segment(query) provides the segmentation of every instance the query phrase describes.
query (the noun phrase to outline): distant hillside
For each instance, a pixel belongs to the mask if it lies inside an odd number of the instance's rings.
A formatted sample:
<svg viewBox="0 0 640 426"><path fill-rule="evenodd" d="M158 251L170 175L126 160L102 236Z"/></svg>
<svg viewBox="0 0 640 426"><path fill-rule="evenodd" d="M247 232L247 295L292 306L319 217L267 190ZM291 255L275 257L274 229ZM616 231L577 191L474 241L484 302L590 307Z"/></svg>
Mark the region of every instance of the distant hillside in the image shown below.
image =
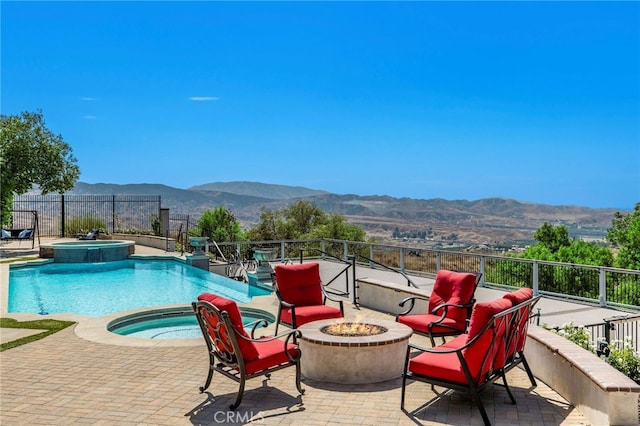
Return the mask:
<svg viewBox="0 0 640 426"><path fill-rule="evenodd" d="M188 189L193 191L224 192L241 195L278 200L281 199L288 199L314 196L319 195L328 194L328 191L315 190L297 186L296 187L261 183L255 182L238 181L234 182L217 182L194 186Z"/></svg>
<svg viewBox="0 0 640 426"><path fill-rule="evenodd" d="M370 236L381 242L391 242L391 234L395 230L405 233L428 230L433 242L481 244L511 244L532 242L534 233L544 222L567 226L573 238L603 239L610 225L616 209L596 209L574 206L555 206L521 202L509 199L491 198L473 201L461 200L396 198L388 196L375 196L341 195L305 188L247 182L225 182L200 185L184 190L156 184L133 184L127 185L78 183L71 193L88 194L132 194L161 195L162 205L174 213L188 214L197 219L206 210L221 206L228 208L246 229L259 222L262 209L273 210L282 209L301 199L309 200L325 211L343 215L349 222L364 228Z"/></svg>

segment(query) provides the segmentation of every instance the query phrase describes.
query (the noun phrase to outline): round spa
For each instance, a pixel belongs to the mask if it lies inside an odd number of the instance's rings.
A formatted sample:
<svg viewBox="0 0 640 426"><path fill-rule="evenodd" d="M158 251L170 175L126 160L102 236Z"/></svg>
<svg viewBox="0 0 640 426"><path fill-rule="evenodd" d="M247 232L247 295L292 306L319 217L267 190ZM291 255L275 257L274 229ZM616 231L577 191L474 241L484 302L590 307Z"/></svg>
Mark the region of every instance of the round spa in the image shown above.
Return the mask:
<svg viewBox="0 0 640 426"><path fill-rule="evenodd" d="M164 308L138 311L130 314L126 314L110 321L107 325L107 331L120 335L139 338L156 339L169 339L202 338L202 332L192 309L184 307L177 307L173 308ZM245 328L258 321L263 321L267 324L274 324L275 316L264 310L241 306L239 307Z"/></svg>
<svg viewBox="0 0 640 426"><path fill-rule="evenodd" d="M401 377L406 356L409 338L412 334L412 329L395 321L367 319L350 322L343 320L330 319L311 322L303 325L298 328L301 333L299 343L302 354L301 363L301 373L307 378L322 382L353 384L363 384L380 382ZM342 322L352 330L338 331L332 335L332 326Z"/></svg>
<svg viewBox="0 0 640 426"><path fill-rule="evenodd" d="M127 240L93 240L89 241L63 241L44 244L40 246L39 254L41 258L53 258L54 262L61 263L94 263L124 260L128 259L128 256L135 253L135 242Z"/></svg>

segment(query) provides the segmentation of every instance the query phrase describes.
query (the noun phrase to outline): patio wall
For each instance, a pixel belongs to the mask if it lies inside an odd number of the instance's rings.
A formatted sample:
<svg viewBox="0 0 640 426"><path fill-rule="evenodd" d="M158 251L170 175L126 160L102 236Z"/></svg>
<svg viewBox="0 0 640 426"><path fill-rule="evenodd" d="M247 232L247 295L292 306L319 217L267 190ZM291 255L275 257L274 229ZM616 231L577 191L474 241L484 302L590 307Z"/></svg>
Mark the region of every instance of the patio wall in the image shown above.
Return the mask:
<svg viewBox="0 0 640 426"><path fill-rule="evenodd" d="M175 252L175 239L171 238L160 237L151 235L147 235L125 234L114 233L114 234L109 235L110 239L118 239L134 241L136 244L159 249L164 250L168 252ZM100 239L104 239L108 237L100 235Z"/></svg>
<svg viewBox="0 0 640 426"><path fill-rule="evenodd" d="M529 328L528 338L525 350L525 355L534 374L576 407L595 425L640 425L640 386L600 358L563 337L542 328L533 326Z"/></svg>
<svg viewBox="0 0 640 426"><path fill-rule="evenodd" d="M426 297L429 293L424 290L370 278L363 278L355 280L358 286L358 302L367 308L382 312L389 313L396 315L407 308L408 305L404 307L399 306L400 301L407 297L416 296ZM428 302L424 301L416 301L414 309L418 312L426 312L428 309Z"/></svg>

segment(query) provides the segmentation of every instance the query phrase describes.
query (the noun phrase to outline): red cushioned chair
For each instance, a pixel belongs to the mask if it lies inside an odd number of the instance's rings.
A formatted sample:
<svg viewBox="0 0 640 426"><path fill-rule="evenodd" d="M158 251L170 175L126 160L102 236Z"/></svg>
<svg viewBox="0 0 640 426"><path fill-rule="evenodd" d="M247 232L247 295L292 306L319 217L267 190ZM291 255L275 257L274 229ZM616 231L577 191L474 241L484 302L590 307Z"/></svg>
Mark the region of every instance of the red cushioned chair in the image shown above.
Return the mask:
<svg viewBox="0 0 640 426"><path fill-rule="evenodd" d="M329 296L322 286L319 270L319 264L314 262L297 264L277 265L274 270L274 278L273 282L275 293L279 301L279 305L276 323L276 335L280 322L294 329L304 324L318 320L344 317L343 301ZM339 303L339 307L326 305L327 299Z"/></svg>
<svg viewBox="0 0 640 426"><path fill-rule="evenodd" d="M292 342L299 333L296 329L280 336L255 339L254 334L257 324L253 328L250 336L244 329L241 314L235 302L226 298L209 293L199 295L197 302L191 303L208 348L209 356L209 372L204 386L200 387L200 392L204 392L210 385L214 371L218 372L240 384L239 390L235 403L230 405L231 410L235 410L239 406L242 399L246 380L263 375L269 378L270 373L287 367L295 366L296 370L295 383L300 394L304 394L304 390L301 386L300 359L301 354L297 344Z"/></svg>
<svg viewBox="0 0 640 426"><path fill-rule="evenodd" d="M423 348L410 344L408 349L402 378L401 409L404 409L404 404L407 379L415 380L461 392L470 393L481 413L485 425L490 425L490 421L479 395L482 390L502 377L505 388L512 403L517 403L507 383L506 373L522 362L529 375L533 378L523 353L528 321L521 321L521 315L527 316L540 297L526 299L521 303L514 306L509 298L500 298L490 302L481 302L474 305L468 333L462 334L443 344L432 348ZM513 357L512 350L514 340L519 342L523 332L525 338L521 339L522 357ZM533 379L531 385L536 386ZM514 332L514 328L520 331Z"/></svg>
<svg viewBox="0 0 640 426"><path fill-rule="evenodd" d="M401 307L408 305L407 309L396 316L396 321L412 328L416 333L429 337L433 346L435 346L434 337L441 337L444 343L445 337L459 335L466 332L470 316L475 302L474 295L482 274L444 270L440 270L437 274L431 295L428 297L414 296L406 298L399 303ZM416 300L428 300L428 311L424 313L413 312Z"/></svg>

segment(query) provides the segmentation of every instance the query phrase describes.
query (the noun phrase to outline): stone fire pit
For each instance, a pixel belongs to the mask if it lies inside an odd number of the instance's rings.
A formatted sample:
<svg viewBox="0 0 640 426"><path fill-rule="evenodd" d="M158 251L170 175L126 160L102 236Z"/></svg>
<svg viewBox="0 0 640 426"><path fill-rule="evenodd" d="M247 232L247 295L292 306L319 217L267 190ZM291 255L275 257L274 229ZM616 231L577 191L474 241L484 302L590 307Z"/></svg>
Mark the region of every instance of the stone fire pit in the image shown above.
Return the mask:
<svg viewBox="0 0 640 426"><path fill-rule="evenodd" d="M301 365L302 375L310 379L323 382L353 384L363 384L380 382L401 377L409 339L412 334L411 328L391 320L379 320L367 319L353 321L330 319L304 324L298 328L301 333L299 344L302 352ZM363 323L364 335L351 331L328 334L328 327L343 321L355 326Z"/></svg>

